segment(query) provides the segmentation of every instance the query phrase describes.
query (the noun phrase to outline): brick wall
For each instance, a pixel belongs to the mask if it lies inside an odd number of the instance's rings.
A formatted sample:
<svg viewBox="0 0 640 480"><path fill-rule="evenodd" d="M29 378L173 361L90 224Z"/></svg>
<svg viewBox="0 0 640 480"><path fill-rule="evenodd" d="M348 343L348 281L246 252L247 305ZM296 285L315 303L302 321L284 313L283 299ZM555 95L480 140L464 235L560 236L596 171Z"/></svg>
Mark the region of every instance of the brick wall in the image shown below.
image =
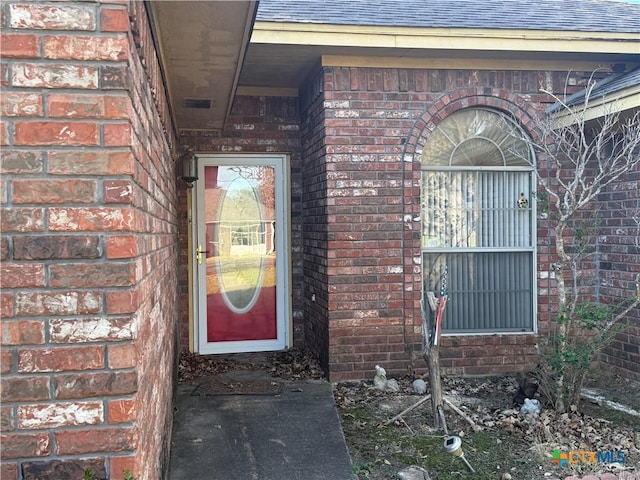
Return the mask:
<svg viewBox="0 0 640 480"><path fill-rule="evenodd" d="M306 181L319 185L326 182L326 195L322 199L306 187L304 200L311 205L325 206L326 230L318 227L313 249L319 253L311 271L320 273L319 282L327 282L325 319L329 332L329 369L332 380L371 377L375 364L383 364L391 373L408 373L407 369L425 370L420 353L421 343L419 307L421 282L419 228L419 158L429 133L441 119L460 108L483 105L509 112L532 135L532 119L545 100L538 92L543 87L562 91L567 72L457 71L418 69L399 69L326 67L322 72L323 92L322 112L315 103L303 115L303 121L315 126L304 133L325 132L325 143L317 161L304 157L314 167L324 159L325 174L318 165L318 178ZM535 335L496 335L484 336L443 337L440 362L448 374L481 374L525 370L535 362ZM542 222L539 233L539 328L544 330L554 311L548 296L551 291L550 275L553 252L549 246L549 232ZM307 307L310 320L319 316ZM313 144L305 136L303 145ZM319 127L312 118L324 123Z"/></svg>
<svg viewBox="0 0 640 480"><path fill-rule="evenodd" d="M305 344L315 355L325 371L329 371L329 326L328 321L329 283L327 267L329 253L327 243L328 219L329 204L336 201L327 197L326 190L331 166L327 164L325 141L327 119L324 115L324 76L320 73L315 73L310 78L301 94L300 102L304 117L301 127L301 135L303 139L303 169L305 174L302 180L303 186L303 217L304 293L303 297L305 332Z"/></svg>
<svg viewBox="0 0 640 480"><path fill-rule="evenodd" d="M163 98L152 98L148 85L155 80L154 57L146 58L146 70L141 66L139 46L151 44L141 5L118 2L58 2L54 4L3 2L2 7L2 161L1 288L2 340L1 477L7 479L53 478L64 473L76 479L89 467L97 478L120 478L126 468L141 478L160 478L164 470L171 427L171 384L177 311L177 231L175 180L166 132L172 127L161 123L167 108Z"/></svg>
<svg viewBox="0 0 640 480"><path fill-rule="evenodd" d="M183 132L179 140L180 144L192 148L195 153L214 153L237 154L240 159L243 153L285 153L289 155L290 195L291 216L290 221L291 231L290 246L292 302L293 306L293 329L294 345L302 347L304 340L304 329L302 311L302 267L301 178L300 133L297 97L239 96L235 99L224 130L220 132L203 132L199 131ZM188 349L188 299L186 283L187 275L187 222L185 214L181 219L181 242L180 301L184 308L182 314L181 345L183 349ZM180 207L186 213L186 195L182 195Z"/></svg>
<svg viewBox="0 0 640 480"><path fill-rule="evenodd" d="M599 296L606 303L623 306L635 290L635 281L640 272L640 170L636 169L628 174L623 181L611 186L600 197L600 210L604 216L599 234ZM636 308L628 314L625 320L630 326L615 336L615 340L599 355L603 366L618 374L640 381L640 309Z"/></svg>

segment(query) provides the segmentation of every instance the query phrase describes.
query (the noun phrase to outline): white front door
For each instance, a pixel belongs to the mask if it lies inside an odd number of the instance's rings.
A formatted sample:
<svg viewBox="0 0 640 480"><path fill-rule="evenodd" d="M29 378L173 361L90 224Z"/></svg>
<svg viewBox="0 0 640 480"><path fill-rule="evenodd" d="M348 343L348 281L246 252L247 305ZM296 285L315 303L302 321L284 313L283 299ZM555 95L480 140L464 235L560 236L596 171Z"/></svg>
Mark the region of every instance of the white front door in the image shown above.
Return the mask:
<svg viewBox="0 0 640 480"><path fill-rule="evenodd" d="M195 252L198 316L197 326L198 350L201 354L281 350L288 346L290 300L289 290L287 177L285 173L286 155L198 155L199 180L196 184L195 215L197 228Z"/></svg>

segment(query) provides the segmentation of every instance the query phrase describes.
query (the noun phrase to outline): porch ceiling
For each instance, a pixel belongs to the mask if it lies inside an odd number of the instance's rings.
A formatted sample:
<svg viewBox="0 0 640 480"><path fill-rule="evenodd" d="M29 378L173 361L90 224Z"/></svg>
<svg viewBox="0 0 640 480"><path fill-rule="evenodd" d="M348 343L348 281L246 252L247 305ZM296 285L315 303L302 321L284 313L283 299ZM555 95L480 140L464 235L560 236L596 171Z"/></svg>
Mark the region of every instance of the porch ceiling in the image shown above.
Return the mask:
<svg viewBox="0 0 640 480"><path fill-rule="evenodd" d="M590 71L598 67L606 68L622 62L627 68L640 64L637 37L626 33L560 32L507 30L450 29L320 25L254 21L259 3L251 0L209 1L152 0L147 2L167 87L173 119L178 130L219 130L223 128L235 93L259 95L295 95L312 69L319 65L334 66L349 66L507 70L561 70Z"/></svg>
<svg viewBox="0 0 640 480"><path fill-rule="evenodd" d="M236 91L240 70L258 6L258 1L238 0L230 1L150 1L146 3L150 13L154 34L167 87L173 119L178 130L215 130L222 129Z"/></svg>

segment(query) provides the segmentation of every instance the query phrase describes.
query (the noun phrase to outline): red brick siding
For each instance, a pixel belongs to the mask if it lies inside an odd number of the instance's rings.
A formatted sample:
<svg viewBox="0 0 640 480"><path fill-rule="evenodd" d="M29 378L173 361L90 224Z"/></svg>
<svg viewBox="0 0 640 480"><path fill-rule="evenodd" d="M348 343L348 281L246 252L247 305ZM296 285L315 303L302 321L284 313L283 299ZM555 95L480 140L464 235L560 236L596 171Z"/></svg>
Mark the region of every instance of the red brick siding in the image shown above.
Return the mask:
<svg viewBox="0 0 640 480"><path fill-rule="evenodd" d="M303 193L302 203L303 259L304 263L303 292L304 321L305 325L305 344L317 357L324 370L329 370L329 327L327 318L329 295L329 283L327 270L328 252L326 237L327 231L329 201L326 194L328 166L325 145L324 86L324 76L315 74L301 93L300 102L304 115L301 127L303 142L303 169L305 173L302 179Z"/></svg>
<svg viewBox="0 0 640 480"><path fill-rule="evenodd" d="M170 147L175 141L163 132L172 132L164 97L152 95L149 84L160 81L145 16L140 3L58 2L54 4L5 2L2 7L3 30L0 54L5 58L1 107L5 133L1 170L3 183L1 280L2 346L2 478L49 478L62 472L80 478L87 467L99 478L119 478L127 468L139 478L161 478L166 468L172 417L172 379L177 323L177 199ZM140 53L150 55L141 66ZM135 26L135 39L130 30L130 19Z"/></svg>
<svg viewBox="0 0 640 480"><path fill-rule="evenodd" d="M302 265L301 198L302 193L301 176L301 152L297 97L264 97L238 96L235 100L224 130L220 132L184 132L180 138L180 143L191 148L197 153L232 153L241 158L242 153L284 153L290 155L290 172L291 234L290 257L292 269L293 335L294 345L302 346L304 339L304 328L301 304L302 300ZM180 272L181 332L181 345L184 349L188 348L188 310L187 279L187 235L186 196L183 191L180 207L184 213L180 220L181 268Z"/></svg>
<svg viewBox="0 0 640 480"><path fill-rule="evenodd" d="M312 199L317 204L327 203L327 234L317 242L316 248L326 250L327 298L326 316L329 328L329 367L332 380L371 377L375 363L383 364L390 372L401 373L424 366L419 353L421 339L419 309L421 283L419 225L414 219L419 215L419 155L429 133L442 118L460 108L482 105L507 111L532 135L532 118L540 104L549 100L538 93L540 88L552 85L559 91L563 88L566 72L508 72L380 69L374 68L325 68L323 72L326 187L326 199ZM475 374L523 370L529 368L534 360L535 335L498 335L490 336L448 337L443 338L442 363L448 373ZM547 287L545 276L553 257L547 246L548 231L542 226L540 233L540 303L539 328L544 329L549 317L550 303L543 288Z"/></svg>
<svg viewBox="0 0 640 480"><path fill-rule="evenodd" d="M635 291L634 281L640 273L640 189L640 169L628 173L623 180L609 187L606 192L600 195L600 210L605 217L602 222L599 234L599 292L601 300L610 304L624 304ZM601 353L600 358L604 365L615 373L640 381L640 308L636 308L628 314L625 320L630 326L617 335L612 343Z"/></svg>
<svg viewBox="0 0 640 480"><path fill-rule="evenodd" d="M128 403L129 415L134 415L136 436L135 465L139 478L162 478L167 474L173 416L172 399L174 370L178 341L178 229L176 176L171 148L175 143L174 131L171 124L158 62L145 12L141 2L131 3L134 26L136 50L130 52L128 73L130 77L129 91L133 113L129 124L112 123L111 127L120 127L111 131L121 140L110 144L117 147L130 135L136 163L132 182L119 180L105 183L103 193L104 202L112 203L114 197L106 191L115 192L122 203L133 205L137 211L136 238L135 248L131 248L131 238L124 242L115 240L107 245L109 256L119 263L128 255L134 256L140 279L129 290L138 323L134 357L129 360L136 365L138 390L133 403ZM120 362L121 349L112 360ZM117 474L111 464L113 475ZM113 295L107 301L116 299Z"/></svg>

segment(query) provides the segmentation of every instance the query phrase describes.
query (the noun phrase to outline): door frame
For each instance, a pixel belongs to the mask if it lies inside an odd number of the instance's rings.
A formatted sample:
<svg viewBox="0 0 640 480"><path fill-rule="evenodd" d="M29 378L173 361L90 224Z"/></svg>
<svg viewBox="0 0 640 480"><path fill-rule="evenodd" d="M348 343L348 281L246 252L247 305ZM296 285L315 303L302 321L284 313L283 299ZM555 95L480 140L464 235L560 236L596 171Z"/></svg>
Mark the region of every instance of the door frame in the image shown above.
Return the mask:
<svg viewBox="0 0 640 480"><path fill-rule="evenodd" d="M198 165L198 176L202 181L196 182L193 189L191 239L189 262L193 267L192 284L193 314L192 325L195 351L201 354L218 354L284 350L292 344L291 309L292 295L291 288L290 239L289 155L284 154L224 154L201 153L196 154ZM267 165L275 167L276 258L276 317L277 339L219 342L206 342L207 311L206 306L206 261L200 265L197 260L198 245L204 245L205 240L204 203L204 176L205 166L214 166Z"/></svg>

